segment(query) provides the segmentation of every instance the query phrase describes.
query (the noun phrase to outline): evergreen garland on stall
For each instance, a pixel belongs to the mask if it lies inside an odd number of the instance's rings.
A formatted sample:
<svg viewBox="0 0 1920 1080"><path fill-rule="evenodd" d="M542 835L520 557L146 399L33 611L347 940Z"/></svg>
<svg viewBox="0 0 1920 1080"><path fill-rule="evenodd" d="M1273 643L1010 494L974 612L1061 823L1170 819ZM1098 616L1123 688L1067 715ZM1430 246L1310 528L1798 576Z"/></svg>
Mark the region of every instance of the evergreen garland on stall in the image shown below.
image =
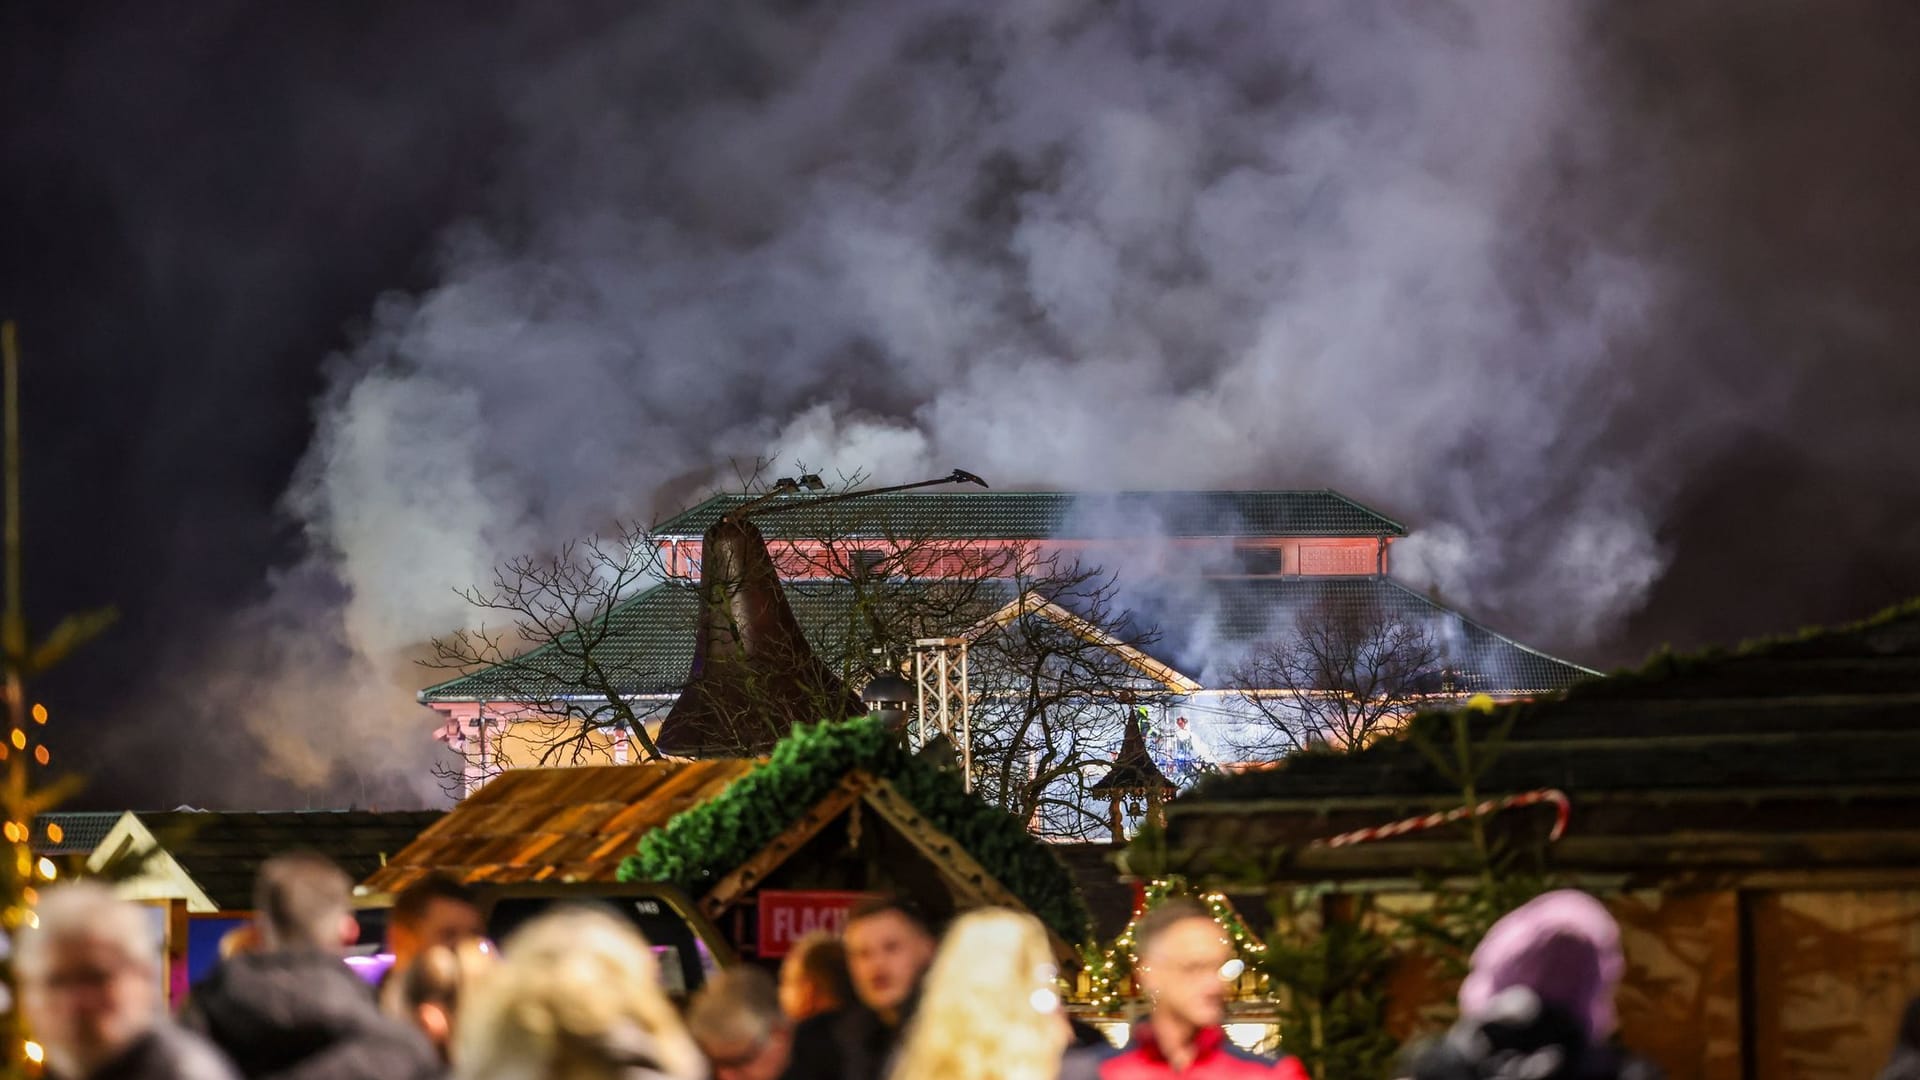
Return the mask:
<svg viewBox="0 0 1920 1080"><path fill-rule="evenodd" d="M665 882L697 897L780 835L801 811L822 801L851 770L862 769L889 782L923 815L1029 907L1040 920L1070 943L1089 937L1090 916L1068 870L1016 818L965 790L961 777L917 758L875 719L864 718L798 726L774 747L767 762L730 784L721 794L685 811L643 836L618 873L621 880Z"/></svg>
<svg viewBox="0 0 1920 1080"><path fill-rule="evenodd" d="M1169 898L1179 896L1190 897L1203 905L1228 936L1244 966L1257 967L1265 957L1266 945L1247 925L1232 904L1219 892L1196 893L1182 876L1170 875L1152 880L1144 886L1141 904L1125 928L1106 951L1083 950L1083 959L1088 976L1091 1002L1102 1014L1116 1012L1129 994L1131 977L1138 959L1135 949L1135 930L1140 918Z"/></svg>

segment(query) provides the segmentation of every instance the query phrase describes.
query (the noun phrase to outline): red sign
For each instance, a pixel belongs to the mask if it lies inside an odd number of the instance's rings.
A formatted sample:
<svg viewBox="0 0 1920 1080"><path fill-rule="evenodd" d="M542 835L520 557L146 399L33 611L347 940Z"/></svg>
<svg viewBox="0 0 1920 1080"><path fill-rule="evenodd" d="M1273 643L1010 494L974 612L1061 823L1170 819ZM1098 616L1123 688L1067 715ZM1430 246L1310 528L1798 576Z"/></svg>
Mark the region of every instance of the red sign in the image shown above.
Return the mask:
<svg viewBox="0 0 1920 1080"><path fill-rule="evenodd" d="M821 931L838 934L844 927L849 910L868 895L860 892L763 890L758 895L758 956L769 958L785 956L799 938L810 932Z"/></svg>

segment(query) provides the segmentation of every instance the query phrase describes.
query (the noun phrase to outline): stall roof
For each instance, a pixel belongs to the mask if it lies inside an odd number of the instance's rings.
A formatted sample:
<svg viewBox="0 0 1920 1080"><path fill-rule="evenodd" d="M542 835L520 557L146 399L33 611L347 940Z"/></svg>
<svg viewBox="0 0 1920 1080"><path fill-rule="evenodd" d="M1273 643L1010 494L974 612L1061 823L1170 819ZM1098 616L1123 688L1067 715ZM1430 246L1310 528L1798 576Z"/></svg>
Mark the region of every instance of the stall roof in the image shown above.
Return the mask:
<svg viewBox="0 0 1920 1080"><path fill-rule="evenodd" d="M1504 743L1476 785L1482 797L1553 787L1571 798L1570 827L1551 849L1554 866L1628 872L1889 866L1920 855L1920 604L1909 604L1863 623L1730 650L1658 659L1643 669L1577 687L1563 696L1471 714L1471 728L1483 738L1510 724ZM1385 740L1359 753L1298 755L1275 769L1212 780L1169 807L1168 842L1193 867L1228 873L1226 862L1254 853L1290 852L1296 876L1391 875L1437 867L1449 833L1437 831L1331 849L1307 847L1313 840L1460 803L1460 790L1409 737ZM1453 721L1438 713L1416 719L1415 729L1436 731Z"/></svg>
<svg viewBox="0 0 1920 1080"><path fill-rule="evenodd" d="M367 888L391 893L437 871L471 883L612 881L642 834L716 794L760 763L757 759L714 759L704 761L510 770L481 787L365 879Z"/></svg>

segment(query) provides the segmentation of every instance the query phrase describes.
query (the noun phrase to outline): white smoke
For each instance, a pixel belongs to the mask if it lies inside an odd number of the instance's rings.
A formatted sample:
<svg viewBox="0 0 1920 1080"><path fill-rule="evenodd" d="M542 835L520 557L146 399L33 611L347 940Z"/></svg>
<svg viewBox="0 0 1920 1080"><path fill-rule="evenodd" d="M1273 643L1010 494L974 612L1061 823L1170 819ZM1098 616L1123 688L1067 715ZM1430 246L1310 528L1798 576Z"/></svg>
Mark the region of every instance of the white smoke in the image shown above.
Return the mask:
<svg viewBox="0 0 1920 1080"><path fill-rule="evenodd" d="M1605 439L1659 297L1662 269L1623 247L1635 192L1609 183L1579 5L948 2L810 4L711 3L639 12L515 80L517 141L505 150L499 218L468 223L447 239L436 289L386 303L356 356L341 359L293 505L349 599L323 616L360 672L472 618L451 590L486 578L493 563L629 517L668 511L734 460L768 454L893 480L962 465L1002 487L1336 487L1411 524L1399 566L1522 639L1575 648L1634 610L1662 569L1656 465L1673 442ZM426 717L409 699L415 677L351 722L425 742ZM312 750L276 720L283 772Z"/></svg>

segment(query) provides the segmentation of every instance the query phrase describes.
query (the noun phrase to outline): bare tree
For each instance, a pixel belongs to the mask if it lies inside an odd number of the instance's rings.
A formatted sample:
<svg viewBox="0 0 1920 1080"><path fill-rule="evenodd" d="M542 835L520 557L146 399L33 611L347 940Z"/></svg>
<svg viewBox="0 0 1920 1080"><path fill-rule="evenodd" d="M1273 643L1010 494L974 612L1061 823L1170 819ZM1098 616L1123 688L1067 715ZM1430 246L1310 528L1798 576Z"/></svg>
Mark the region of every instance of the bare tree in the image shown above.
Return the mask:
<svg viewBox="0 0 1920 1080"><path fill-rule="evenodd" d="M1008 598L988 627L979 628L970 649L976 790L1026 822L1034 831L1061 839L1103 836L1110 826L1106 798L1088 792L1111 765L1130 710L1169 701L1175 692L1148 651L1160 638L1156 629L1140 625L1117 603L1118 587L1115 575L1054 553L1023 547L1009 568Z"/></svg>
<svg viewBox="0 0 1920 1080"><path fill-rule="evenodd" d="M1287 633L1256 644L1228 677L1253 720L1251 735L1242 738L1239 748L1251 758L1272 758L1315 746L1353 752L1399 727L1427 696L1452 692L1441 646L1423 625L1400 618L1374 602L1351 603L1327 598L1300 611Z"/></svg>
<svg viewBox="0 0 1920 1080"><path fill-rule="evenodd" d="M1129 708L1169 699L1171 690L1146 652L1159 637L1118 607L1115 576L1030 543L967 539L951 522L919 520L882 496L811 509L800 504L766 539L787 597L805 625L812 652L847 686L857 689L885 670L903 671L916 640L965 635L970 641L974 778L978 792L1043 832L1065 836L1097 835L1108 826L1103 800L1089 800L1084 790L1105 773ZM658 535L630 526L613 537L576 541L551 558L518 558L500 567L491 586L462 593L477 609L504 617L510 629L459 631L434 641L431 667L476 677L474 690L495 710L511 714L514 742L535 748L538 764L569 764L600 755L609 736L623 732L639 760L661 756L649 733L671 704L655 689L677 685L687 673L639 670L638 652L620 640L631 629L618 606L655 583L691 588L696 579L672 573ZM498 735L466 763L486 776L505 765ZM751 715L742 715L731 731L758 731ZM750 692L736 707L754 714L761 709ZM764 489L756 475L746 485L748 495ZM860 484L857 476L841 479L844 490Z"/></svg>
<svg viewBox="0 0 1920 1080"><path fill-rule="evenodd" d="M665 705L639 691L660 681L664 673L639 668L633 650L621 647L619 604L664 578L660 550L646 530L626 525L612 535L571 541L550 557L518 556L498 568L490 586L466 588L460 594L483 614L500 617L507 626L462 629L433 640L426 667L476 679L473 689L511 727L516 741L536 747L537 764L574 764L598 752L601 741L622 733L642 758L658 758L647 727ZM501 769L503 731L486 733L474 754L483 777ZM467 779L456 769L441 769L441 781L456 792Z"/></svg>

